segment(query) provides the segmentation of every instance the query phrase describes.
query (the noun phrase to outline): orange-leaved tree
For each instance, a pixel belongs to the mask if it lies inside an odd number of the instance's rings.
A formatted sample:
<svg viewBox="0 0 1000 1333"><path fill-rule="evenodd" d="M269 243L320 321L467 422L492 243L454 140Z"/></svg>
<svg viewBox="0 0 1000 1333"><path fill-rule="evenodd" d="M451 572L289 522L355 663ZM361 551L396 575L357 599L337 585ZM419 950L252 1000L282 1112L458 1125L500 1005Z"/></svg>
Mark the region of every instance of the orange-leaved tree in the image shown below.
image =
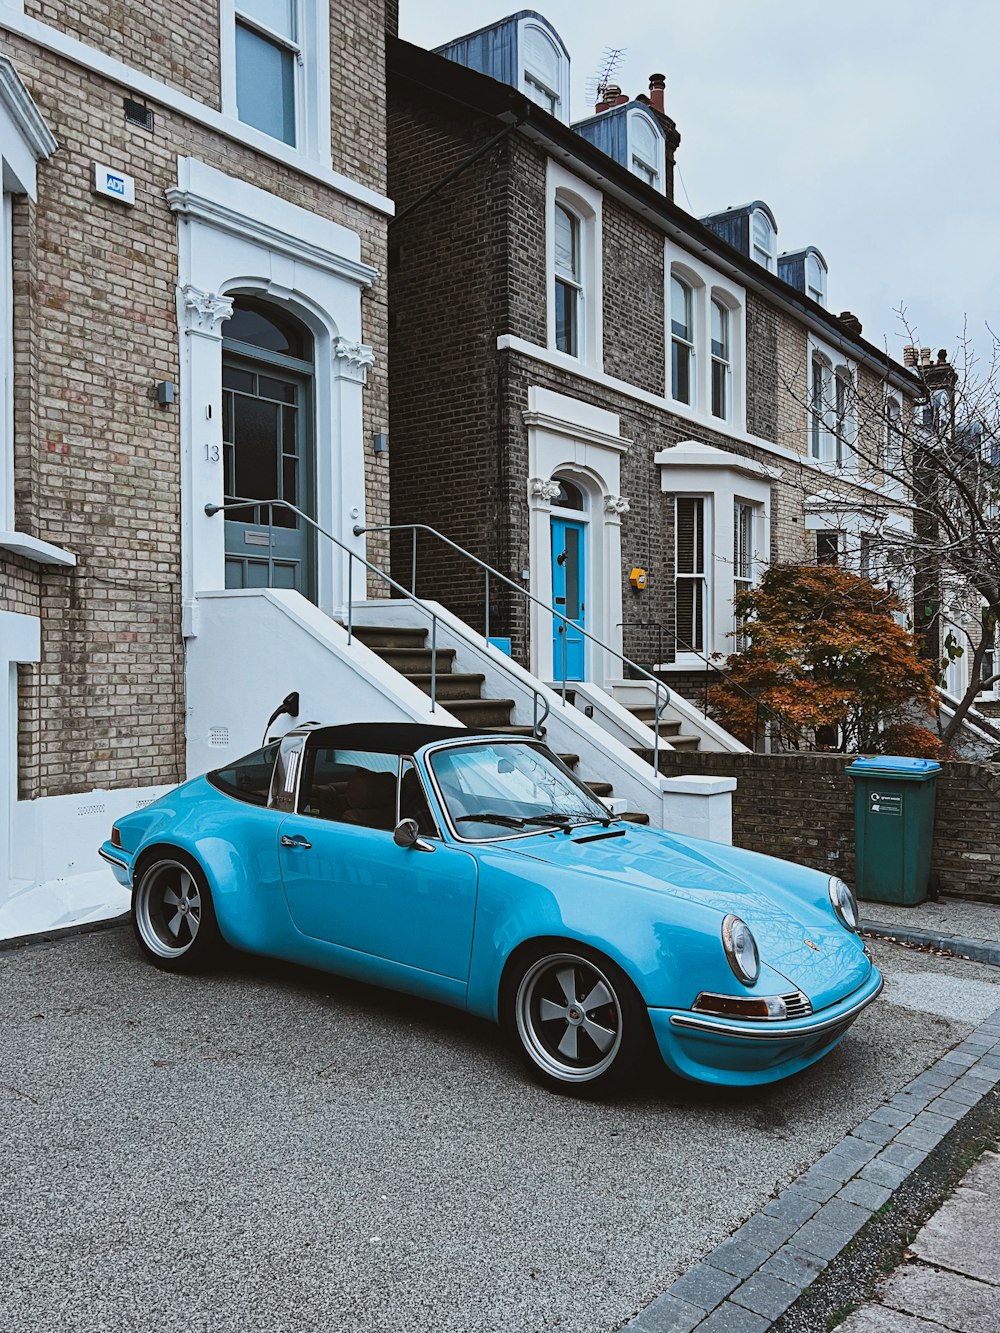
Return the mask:
<svg viewBox="0 0 1000 1333"><path fill-rule="evenodd" d="M809 748L824 736L829 746L844 752L883 753L928 756L939 752L939 739L918 720L937 710L937 692L931 672L918 655L913 635L892 618L907 609L895 594L834 565L776 565L767 570L757 588L737 595L735 602L745 648L727 657L728 680L712 688L713 713L723 725L751 747L759 738L765 721L771 721L773 739L782 747Z"/></svg>

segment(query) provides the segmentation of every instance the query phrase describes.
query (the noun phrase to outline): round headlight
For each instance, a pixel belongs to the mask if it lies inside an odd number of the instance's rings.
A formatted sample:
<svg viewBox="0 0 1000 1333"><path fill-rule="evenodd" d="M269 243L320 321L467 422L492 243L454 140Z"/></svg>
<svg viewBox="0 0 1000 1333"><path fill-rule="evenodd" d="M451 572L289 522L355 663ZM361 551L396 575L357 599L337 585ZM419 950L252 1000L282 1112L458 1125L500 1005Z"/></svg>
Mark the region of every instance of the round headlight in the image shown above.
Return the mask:
<svg viewBox="0 0 1000 1333"><path fill-rule="evenodd" d="M745 922L735 915L727 915L722 926L722 938L727 958L734 973L740 981L747 985L753 985L758 978L760 965L757 946L751 931Z"/></svg>
<svg viewBox="0 0 1000 1333"><path fill-rule="evenodd" d="M853 932L858 931L859 915L856 900L852 890L840 879L834 876L829 879L829 894L832 905L836 914L845 928Z"/></svg>

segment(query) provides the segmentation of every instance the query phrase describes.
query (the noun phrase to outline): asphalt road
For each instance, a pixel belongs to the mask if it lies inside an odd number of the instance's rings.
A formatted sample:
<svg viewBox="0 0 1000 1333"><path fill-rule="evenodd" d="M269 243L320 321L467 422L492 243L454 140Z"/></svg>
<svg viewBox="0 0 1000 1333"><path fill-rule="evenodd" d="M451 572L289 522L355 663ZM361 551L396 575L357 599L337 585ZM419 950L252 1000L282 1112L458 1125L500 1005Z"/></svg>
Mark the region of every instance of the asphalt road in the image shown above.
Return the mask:
<svg viewBox="0 0 1000 1333"><path fill-rule="evenodd" d="M640 1096L603 1106L557 1098L528 1082L492 1027L435 1006L315 974L241 958L220 975L191 979L166 976L141 961L128 931L116 930L0 954L0 1323L3 1333L301 1331L495 1333L604 1333L617 1327L869 1112L1000 1005L1000 970L875 946L890 985L831 1057L804 1075L762 1093L717 1093L655 1075Z"/></svg>

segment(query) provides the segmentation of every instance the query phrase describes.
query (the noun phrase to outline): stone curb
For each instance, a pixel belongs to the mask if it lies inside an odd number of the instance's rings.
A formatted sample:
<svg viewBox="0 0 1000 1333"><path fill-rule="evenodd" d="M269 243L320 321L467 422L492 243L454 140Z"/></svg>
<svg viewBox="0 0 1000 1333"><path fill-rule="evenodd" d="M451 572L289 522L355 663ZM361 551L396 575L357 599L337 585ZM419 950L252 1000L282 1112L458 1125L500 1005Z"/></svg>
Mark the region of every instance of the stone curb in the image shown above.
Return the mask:
<svg viewBox="0 0 1000 1333"><path fill-rule="evenodd" d="M875 1111L726 1240L676 1280L626 1326L633 1333L763 1333L788 1310L955 1127L1000 1081L1000 1013L998 1009L967 1037Z"/></svg>
<svg viewBox="0 0 1000 1333"><path fill-rule="evenodd" d="M886 940L925 946L995 966L1000 966L1000 944L954 936L942 935L932 931L891 926L886 923L862 919L858 926L863 933Z"/></svg>
<svg viewBox="0 0 1000 1333"><path fill-rule="evenodd" d="M51 942L69 937L94 933L127 926L131 915L127 912L115 917L13 937L0 938L0 952L8 951Z"/></svg>

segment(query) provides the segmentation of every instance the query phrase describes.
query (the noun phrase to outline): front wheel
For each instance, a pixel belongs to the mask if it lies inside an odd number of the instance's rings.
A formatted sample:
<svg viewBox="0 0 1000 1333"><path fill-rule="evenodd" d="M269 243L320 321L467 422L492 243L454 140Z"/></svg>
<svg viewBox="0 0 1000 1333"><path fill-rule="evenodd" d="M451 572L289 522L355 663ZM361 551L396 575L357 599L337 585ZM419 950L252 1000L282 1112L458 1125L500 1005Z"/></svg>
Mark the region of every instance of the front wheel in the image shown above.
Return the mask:
<svg viewBox="0 0 1000 1333"><path fill-rule="evenodd" d="M587 946L572 944L561 948L553 946L538 949L508 971L501 1002L501 1018L516 1050L539 1081L553 1090L581 1096L596 1096L622 1087L634 1075L649 1046L649 1019L638 991L620 968Z"/></svg>
<svg viewBox="0 0 1000 1333"><path fill-rule="evenodd" d="M146 865L134 891L132 905L132 922L135 935L148 958L156 965L168 971L191 972L207 967L218 955L221 939L208 887L200 870L193 864L174 855L165 855Z"/></svg>

